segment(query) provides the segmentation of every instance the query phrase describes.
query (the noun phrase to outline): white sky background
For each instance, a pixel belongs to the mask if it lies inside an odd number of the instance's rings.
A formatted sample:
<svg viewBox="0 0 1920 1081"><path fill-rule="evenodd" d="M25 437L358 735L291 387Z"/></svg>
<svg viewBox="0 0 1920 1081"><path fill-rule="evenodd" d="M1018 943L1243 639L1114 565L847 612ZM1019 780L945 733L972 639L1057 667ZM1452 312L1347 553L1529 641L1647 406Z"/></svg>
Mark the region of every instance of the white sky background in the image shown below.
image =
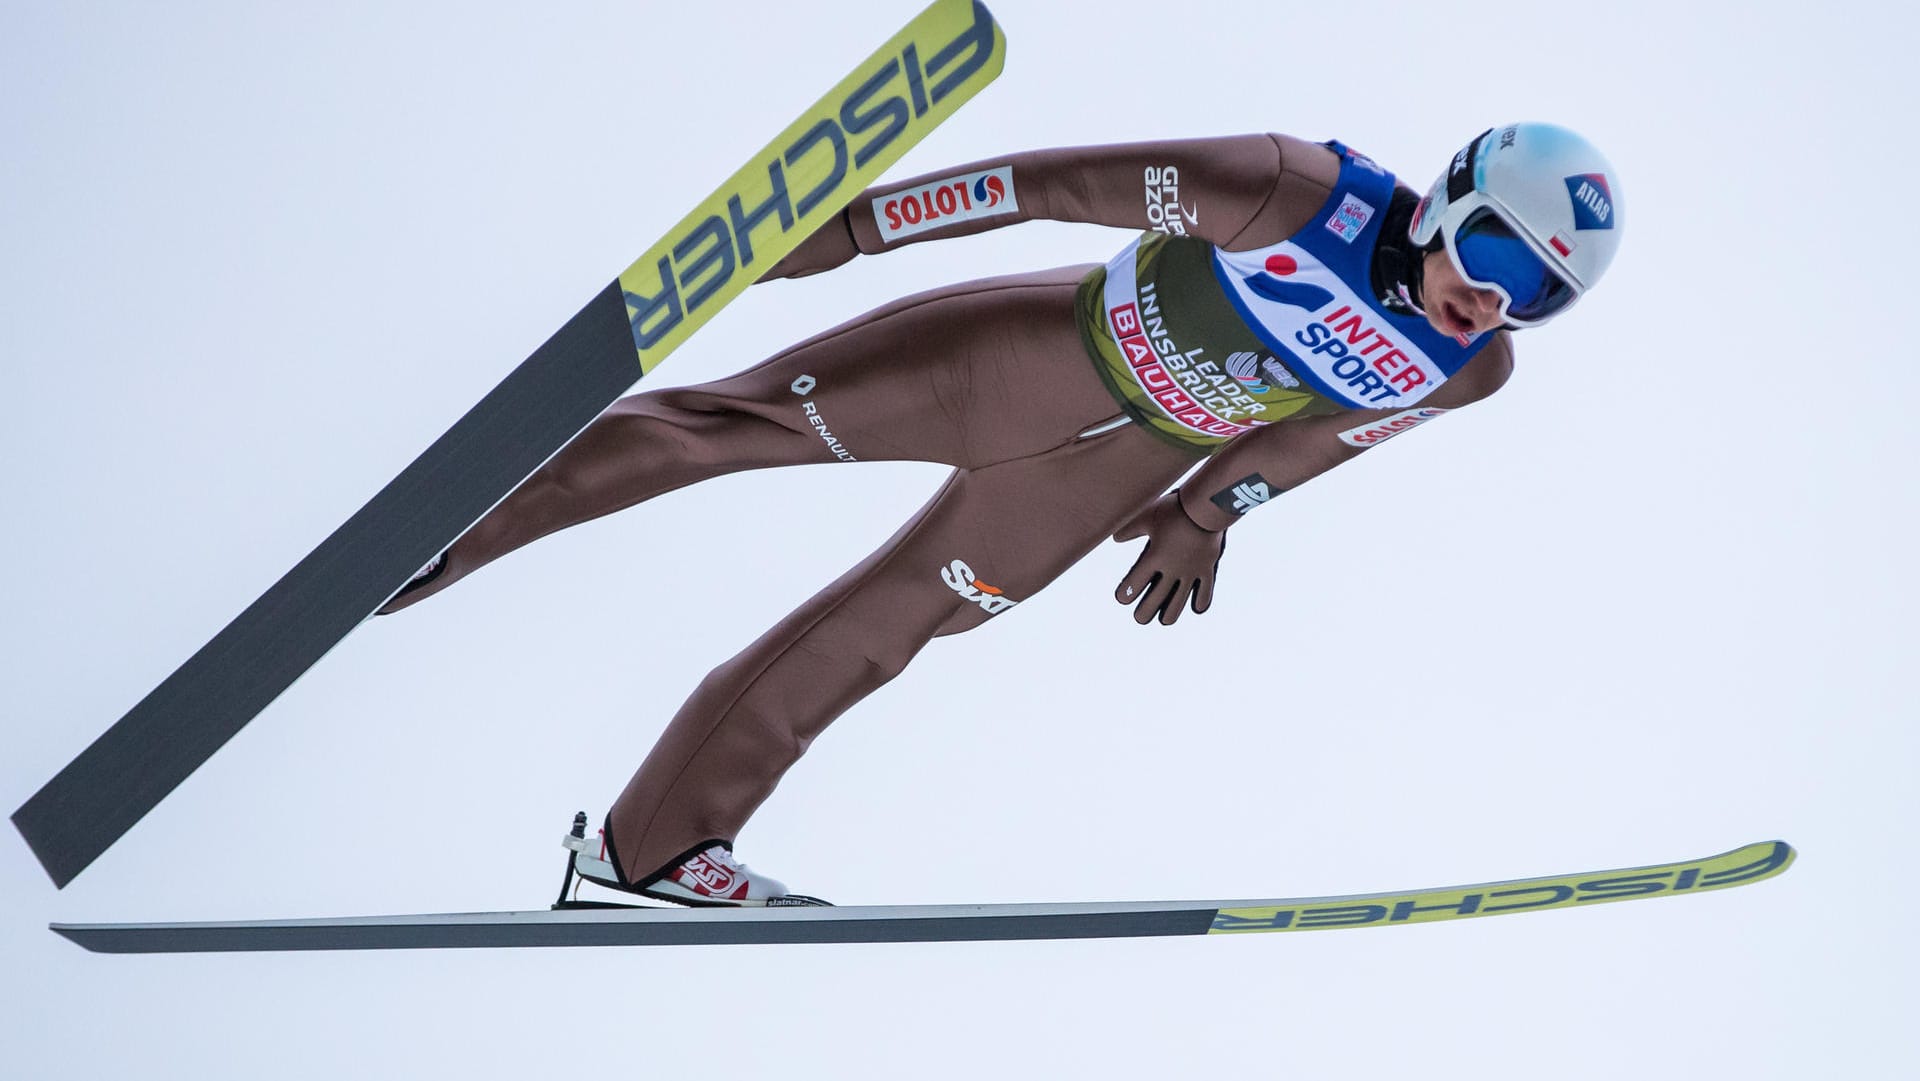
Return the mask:
<svg viewBox="0 0 1920 1081"><path fill-rule="evenodd" d="M1004 77L901 163L897 176L1035 146L1270 130L1351 141L1422 189L1466 138L1509 118L1557 119L1601 142L1624 175L1629 236L1607 283L1560 324L1520 336L1518 374L1502 393L1283 497L1236 528L1212 614L1143 630L1109 596L1137 546L1106 546L1013 616L934 647L825 736L741 838L742 856L803 890L848 903L1264 897L1430 886L1685 859L1779 836L1803 853L1781 880L1694 898L1353 934L1050 943L156 957L92 956L47 933L45 923L537 908L552 900L571 813L600 814L698 678L887 537L938 485L939 467L866 464L747 474L678 493L523 551L417 610L358 632L63 893L10 832L0 839L0 1072L10 1077L527 1077L575 1067L664 1076L1419 1076L1896 1077L1916 1057L1906 836L1915 816L1910 643L1914 353L1908 339L1913 18L1905 5L995 3L1011 54ZM0 810L11 810L327 534L702 196L917 9L914 3L5 5L0 11L0 363L4 363ZM749 291L647 382L708 381L898 294L960 279L1109 257L1126 233L1038 222Z"/></svg>

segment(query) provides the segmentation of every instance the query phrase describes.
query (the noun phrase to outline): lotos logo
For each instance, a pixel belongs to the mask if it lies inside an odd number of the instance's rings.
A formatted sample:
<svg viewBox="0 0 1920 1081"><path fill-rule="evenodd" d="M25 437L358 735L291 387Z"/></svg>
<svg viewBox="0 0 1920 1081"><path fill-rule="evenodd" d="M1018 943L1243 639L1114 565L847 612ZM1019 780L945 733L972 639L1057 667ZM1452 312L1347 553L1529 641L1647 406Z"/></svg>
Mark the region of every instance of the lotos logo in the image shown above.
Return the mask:
<svg viewBox="0 0 1920 1081"><path fill-rule="evenodd" d="M1346 430L1339 433L1339 438L1348 445L1365 448L1371 446L1444 414L1448 410L1432 407L1407 410L1368 424Z"/></svg>
<svg viewBox="0 0 1920 1081"><path fill-rule="evenodd" d="M1604 174L1595 173L1565 177L1564 181L1572 201L1576 229L1613 229L1613 209L1610 188Z"/></svg>
<svg viewBox="0 0 1920 1081"><path fill-rule="evenodd" d="M1020 603L1004 596L1003 591L978 580L970 566L962 560L956 558L946 567L941 569L941 577L947 586L963 598L977 605L990 616L1010 609Z"/></svg>
<svg viewBox="0 0 1920 1081"><path fill-rule="evenodd" d="M1015 213L1018 209L1011 168L1004 167L940 179L876 198L872 205L876 223L884 241L890 243L914 234L979 218Z"/></svg>

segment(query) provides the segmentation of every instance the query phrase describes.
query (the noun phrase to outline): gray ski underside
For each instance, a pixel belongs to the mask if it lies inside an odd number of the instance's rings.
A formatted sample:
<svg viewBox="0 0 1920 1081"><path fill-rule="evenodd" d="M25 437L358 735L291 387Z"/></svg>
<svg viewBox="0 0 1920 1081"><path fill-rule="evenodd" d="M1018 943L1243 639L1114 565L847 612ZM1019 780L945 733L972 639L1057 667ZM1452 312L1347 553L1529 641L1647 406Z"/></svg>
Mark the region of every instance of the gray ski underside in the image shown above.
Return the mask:
<svg viewBox="0 0 1920 1081"><path fill-rule="evenodd" d="M1196 935L1207 933L1219 905L1215 902L965 905L885 907L804 907L748 909L606 909L472 913L259 921L121 924L53 924L51 929L93 952L138 953L565 946L966 941Z"/></svg>

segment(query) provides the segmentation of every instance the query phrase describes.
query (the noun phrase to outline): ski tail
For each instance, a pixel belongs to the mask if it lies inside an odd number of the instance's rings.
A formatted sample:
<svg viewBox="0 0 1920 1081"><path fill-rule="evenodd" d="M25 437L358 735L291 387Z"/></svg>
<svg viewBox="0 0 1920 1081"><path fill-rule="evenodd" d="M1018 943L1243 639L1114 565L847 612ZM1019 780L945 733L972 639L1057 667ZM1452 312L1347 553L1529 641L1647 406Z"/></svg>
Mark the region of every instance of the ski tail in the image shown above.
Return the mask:
<svg viewBox="0 0 1920 1081"><path fill-rule="evenodd" d="M700 204L362 509L16 810L11 818L57 887L75 878L377 608L748 285L805 239L1003 70L1006 38L985 6L975 0L936 0ZM768 102L785 101L787 89L776 73L765 81Z"/></svg>

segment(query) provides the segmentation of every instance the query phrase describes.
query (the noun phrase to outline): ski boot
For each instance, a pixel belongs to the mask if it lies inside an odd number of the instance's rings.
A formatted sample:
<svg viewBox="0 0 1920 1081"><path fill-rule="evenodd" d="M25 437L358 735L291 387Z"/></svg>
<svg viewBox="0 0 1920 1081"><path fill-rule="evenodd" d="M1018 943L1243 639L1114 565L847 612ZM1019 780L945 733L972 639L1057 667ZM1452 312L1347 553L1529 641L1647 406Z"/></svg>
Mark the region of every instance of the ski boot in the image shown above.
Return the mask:
<svg viewBox="0 0 1920 1081"><path fill-rule="evenodd" d="M567 899L567 892L575 877L613 890L694 907L750 907L827 906L828 902L812 897L790 893L785 885L738 862L725 844L715 843L641 888L625 884L607 853L604 829L595 839L586 837L587 816L581 811L575 817L571 832L562 839L570 854L560 897L554 908L626 907Z"/></svg>

